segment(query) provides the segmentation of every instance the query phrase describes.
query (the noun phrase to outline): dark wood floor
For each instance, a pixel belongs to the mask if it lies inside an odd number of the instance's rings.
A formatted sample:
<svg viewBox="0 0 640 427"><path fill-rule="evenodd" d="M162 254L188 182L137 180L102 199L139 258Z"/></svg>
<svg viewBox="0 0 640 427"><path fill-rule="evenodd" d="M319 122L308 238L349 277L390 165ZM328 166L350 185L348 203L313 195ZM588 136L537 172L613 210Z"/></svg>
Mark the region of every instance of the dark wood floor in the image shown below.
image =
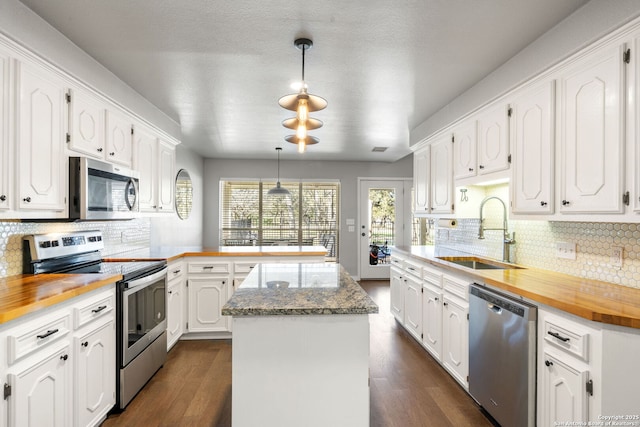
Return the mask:
<svg viewBox="0 0 640 427"><path fill-rule="evenodd" d="M488 426L492 425L472 399L420 345L396 323L389 311L389 281L362 281L362 285L380 307L380 314L370 316L371 332L371 427L476 426ZM121 414L111 414L102 426L181 426L226 427L231 426L231 341L203 340L199 341L180 341L169 353L167 362Z"/></svg>

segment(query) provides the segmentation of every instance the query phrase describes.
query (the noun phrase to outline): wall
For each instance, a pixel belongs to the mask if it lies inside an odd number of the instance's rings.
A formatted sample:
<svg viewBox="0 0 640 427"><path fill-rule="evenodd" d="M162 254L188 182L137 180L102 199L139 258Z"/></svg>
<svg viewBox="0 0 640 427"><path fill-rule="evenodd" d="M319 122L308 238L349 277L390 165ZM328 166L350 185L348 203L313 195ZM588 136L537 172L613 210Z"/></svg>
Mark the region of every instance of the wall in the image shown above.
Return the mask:
<svg viewBox="0 0 640 427"><path fill-rule="evenodd" d="M636 0L592 0L549 31L471 88L452 101L412 130L410 134L410 144L413 145L510 90L516 86L564 59L604 35L640 15L640 2Z"/></svg>
<svg viewBox="0 0 640 427"><path fill-rule="evenodd" d="M394 163L372 162L339 162L317 161L280 161L280 180L295 179L339 180L341 184L341 215L339 255L339 262L355 277L358 272L358 261L357 257L359 236L356 232L349 233L345 224L346 218L358 218L357 177L396 178L410 178L413 174L413 157L410 155ZM242 178L276 180L277 164L275 160L249 160L205 159L204 178L206 185L204 200L204 246L219 246L219 179Z"/></svg>

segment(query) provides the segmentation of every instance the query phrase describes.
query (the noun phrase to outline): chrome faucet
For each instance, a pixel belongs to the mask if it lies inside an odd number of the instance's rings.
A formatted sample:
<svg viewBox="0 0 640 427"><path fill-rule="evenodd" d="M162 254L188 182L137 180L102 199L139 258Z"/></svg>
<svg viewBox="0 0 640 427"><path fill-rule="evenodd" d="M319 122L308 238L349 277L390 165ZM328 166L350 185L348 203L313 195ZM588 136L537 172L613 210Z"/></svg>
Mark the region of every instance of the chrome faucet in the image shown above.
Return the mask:
<svg viewBox="0 0 640 427"><path fill-rule="evenodd" d="M480 221L478 237L480 239L485 239L484 232L486 230L499 230L503 231L503 262L510 262L510 254L509 245L515 244L515 232L511 233L508 232L507 211L505 203L498 197L494 196L489 196L482 200L480 207ZM483 225L484 218L483 217L483 210L485 203L492 199L496 199L503 205L503 228L485 228Z"/></svg>

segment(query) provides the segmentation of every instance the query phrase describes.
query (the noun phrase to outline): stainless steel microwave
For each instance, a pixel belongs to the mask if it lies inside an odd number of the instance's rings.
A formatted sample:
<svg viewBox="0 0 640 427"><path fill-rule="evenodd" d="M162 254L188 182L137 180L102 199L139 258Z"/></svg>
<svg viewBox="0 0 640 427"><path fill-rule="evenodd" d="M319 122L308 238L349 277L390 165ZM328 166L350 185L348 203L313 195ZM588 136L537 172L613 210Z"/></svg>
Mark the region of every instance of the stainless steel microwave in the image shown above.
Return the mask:
<svg viewBox="0 0 640 427"><path fill-rule="evenodd" d="M139 173L127 168L83 157L69 157L69 220L116 220L131 219L139 216L139 205L138 201L139 189Z"/></svg>

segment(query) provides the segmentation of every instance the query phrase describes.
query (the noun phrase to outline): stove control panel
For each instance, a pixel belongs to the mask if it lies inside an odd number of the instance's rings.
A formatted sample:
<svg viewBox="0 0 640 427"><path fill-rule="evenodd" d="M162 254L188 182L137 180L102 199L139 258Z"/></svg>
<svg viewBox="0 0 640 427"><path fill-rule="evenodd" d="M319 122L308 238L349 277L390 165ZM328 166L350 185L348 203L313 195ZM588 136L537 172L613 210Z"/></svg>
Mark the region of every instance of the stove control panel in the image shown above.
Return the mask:
<svg viewBox="0 0 640 427"><path fill-rule="evenodd" d="M27 246L32 262L44 260L63 256L74 255L102 250L104 246L103 238L100 230L95 230L91 231L79 231L75 232L35 235L29 235L24 237L25 245Z"/></svg>

